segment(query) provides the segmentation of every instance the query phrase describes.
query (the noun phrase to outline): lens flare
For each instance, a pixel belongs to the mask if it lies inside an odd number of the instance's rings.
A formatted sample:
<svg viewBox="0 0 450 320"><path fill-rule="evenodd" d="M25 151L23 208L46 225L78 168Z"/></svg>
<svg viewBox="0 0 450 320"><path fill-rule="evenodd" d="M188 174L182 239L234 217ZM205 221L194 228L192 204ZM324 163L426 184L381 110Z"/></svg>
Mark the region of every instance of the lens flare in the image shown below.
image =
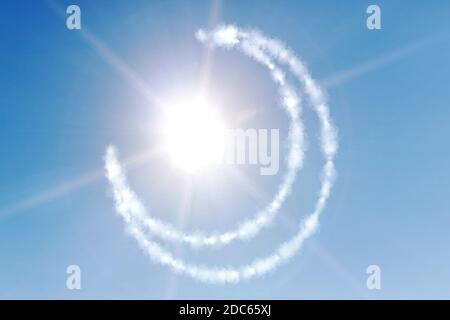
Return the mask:
<svg viewBox="0 0 450 320"><path fill-rule="evenodd" d="M196 174L201 172L205 169L209 169L220 163L224 153L226 129L223 118L207 99L203 98L195 98L183 103L178 103L167 112L166 111L164 129L165 149L173 164L185 172L192 174Z"/></svg>

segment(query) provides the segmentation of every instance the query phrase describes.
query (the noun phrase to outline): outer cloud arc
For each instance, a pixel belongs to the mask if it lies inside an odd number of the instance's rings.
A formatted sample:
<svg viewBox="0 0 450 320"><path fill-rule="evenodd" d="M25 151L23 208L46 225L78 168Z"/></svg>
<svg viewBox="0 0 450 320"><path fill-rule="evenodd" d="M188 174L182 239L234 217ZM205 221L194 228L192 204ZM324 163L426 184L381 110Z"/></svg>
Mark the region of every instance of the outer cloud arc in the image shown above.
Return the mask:
<svg viewBox="0 0 450 320"><path fill-rule="evenodd" d="M171 268L177 272L183 273L201 281L215 283L237 282L241 280L263 275L274 269L294 255L301 247L304 241L317 230L319 217L324 209L334 183L335 177L334 158L338 148L337 133L331 121L328 107L323 92L311 77L303 63L280 41L266 37L257 31L249 31L240 29L232 25L218 27L210 32L199 30L196 38L208 45L227 48L236 48L248 56L268 67L274 80L278 84L283 100L283 105L290 114L298 119L300 111L298 107L300 99L287 83L282 69L274 61L289 69L301 84L320 120L321 132L321 148L325 158L320 191L314 210L301 221L297 233L289 240L283 243L271 254L240 267L205 267L188 263L180 259L175 258L171 253L152 240L146 233L147 228L161 236L166 230L151 228L146 221L147 212L141 202L127 184L125 175L117 157L115 147L109 147L105 159L105 165L107 176L113 187L116 209L125 220L131 233L145 252L155 261ZM302 145L291 145L291 150L298 151L288 154L288 164L295 167L301 165L303 157ZM303 128L300 121L296 127L294 121L290 128L290 137L297 135L303 139ZM291 191L290 186L283 191L285 196ZM264 225L268 221L262 221Z"/></svg>

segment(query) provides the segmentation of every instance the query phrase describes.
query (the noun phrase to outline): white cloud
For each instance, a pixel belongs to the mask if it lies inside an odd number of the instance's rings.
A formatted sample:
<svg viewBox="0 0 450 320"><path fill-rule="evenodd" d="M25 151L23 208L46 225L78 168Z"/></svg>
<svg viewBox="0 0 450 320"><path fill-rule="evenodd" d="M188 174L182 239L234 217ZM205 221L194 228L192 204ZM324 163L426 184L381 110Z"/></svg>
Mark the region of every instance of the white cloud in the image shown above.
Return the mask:
<svg viewBox="0 0 450 320"><path fill-rule="evenodd" d="M279 90L282 104L291 119L289 138L290 149L287 158L288 169L283 181L269 206L254 217L240 225L234 230L219 234L186 234L163 222L150 216L139 199L127 184L125 174L118 160L116 150L113 146L108 147L105 159L105 165L107 176L114 190L116 209L123 217L128 225L130 232L136 239L141 247L153 260L201 281L212 283L221 283L234 282L265 274L290 258L301 248L303 241L317 230L319 217L325 206L335 179L334 157L338 147L336 130L332 125L325 97L321 89L311 77L303 63L280 41L263 36L260 32L242 30L232 25L219 27L209 32L200 29L195 35L198 40L208 45L227 48L235 48L268 68ZM298 80L317 114L321 125L321 145L325 160L318 199L314 210L300 224L297 234L291 239L281 244L277 250L268 256L239 267L218 268L197 266L176 258L148 236L146 232L159 236L165 240L183 242L196 246L210 246L227 244L236 239L247 239L257 234L262 228L270 223L290 192L297 173L303 162L303 126L300 120L300 95L287 83L283 68L287 68Z"/></svg>

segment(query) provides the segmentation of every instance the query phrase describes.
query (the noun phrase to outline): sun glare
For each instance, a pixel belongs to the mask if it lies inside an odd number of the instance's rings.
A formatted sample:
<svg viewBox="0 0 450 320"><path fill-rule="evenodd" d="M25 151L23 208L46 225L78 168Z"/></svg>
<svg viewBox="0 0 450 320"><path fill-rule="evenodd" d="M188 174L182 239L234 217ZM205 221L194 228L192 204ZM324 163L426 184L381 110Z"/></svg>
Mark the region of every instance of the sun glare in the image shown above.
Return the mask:
<svg viewBox="0 0 450 320"><path fill-rule="evenodd" d="M225 125L223 120L217 110L212 103L205 98L191 98L174 104L169 107L166 116L164 129L165 141L167 152L173 164L187 173L197 173L218 164L223 156L225 144Z"/></svg>

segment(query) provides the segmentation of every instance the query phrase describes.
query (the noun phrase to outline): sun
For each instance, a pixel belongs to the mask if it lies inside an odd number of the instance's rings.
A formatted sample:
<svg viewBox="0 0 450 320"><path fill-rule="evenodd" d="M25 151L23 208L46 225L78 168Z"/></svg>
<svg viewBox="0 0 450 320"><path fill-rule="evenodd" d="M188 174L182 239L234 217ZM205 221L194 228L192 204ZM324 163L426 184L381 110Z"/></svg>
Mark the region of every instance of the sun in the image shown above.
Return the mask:
<svg viewBox="0 0 450 320"><path fill-rule="evenodd" d="M210 100L203 96L199 97L192 97L184 98L172 104L166 109L164 123L164 140L165 149L172 163L178 168L187 173L193 174L197 174L207 169L216 168L223 158L225 147L225 140L226 128L224 120L217 108Z"/></svg>

